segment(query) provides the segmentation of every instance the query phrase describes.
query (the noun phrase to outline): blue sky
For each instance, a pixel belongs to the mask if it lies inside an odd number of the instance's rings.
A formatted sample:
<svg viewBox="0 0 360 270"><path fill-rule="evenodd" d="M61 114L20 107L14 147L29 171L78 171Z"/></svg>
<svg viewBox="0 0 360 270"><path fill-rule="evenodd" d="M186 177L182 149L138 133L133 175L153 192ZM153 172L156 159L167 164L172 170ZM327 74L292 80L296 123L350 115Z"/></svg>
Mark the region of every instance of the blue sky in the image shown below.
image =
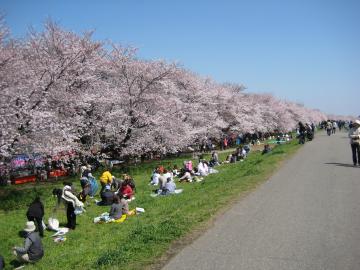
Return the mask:
<svg viewBox="0 0 360 270"><path fill-rule="evenodd" d="M50 17L65 28L79 33L88 30L95 30L95 39L108 39L121 44L138 47L140 56L147 59L165 59L169 61L176 61L200 75L209 76L220 82L228 82L241 83L247 86L247 92L271 93L280 98L302 103L311 108L318 108L327 113L360 115L360 109L360 1L354 0L249 0L195 1L135 0L79 1L61 0L0 0L0 9L5 15L6 21L13 34L18 37L24 36L29 26L41 29L44 21Z"/></svg>

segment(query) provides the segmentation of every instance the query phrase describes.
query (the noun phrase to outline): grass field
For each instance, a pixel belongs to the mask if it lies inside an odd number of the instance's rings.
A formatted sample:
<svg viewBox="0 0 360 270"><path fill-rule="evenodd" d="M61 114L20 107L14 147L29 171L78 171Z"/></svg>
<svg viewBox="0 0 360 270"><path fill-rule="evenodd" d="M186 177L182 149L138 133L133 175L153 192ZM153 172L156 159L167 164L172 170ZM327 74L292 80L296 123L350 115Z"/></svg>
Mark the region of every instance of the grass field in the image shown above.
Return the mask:
<svg viewBox="0 0 360 270"><path fill-rule="evenodd" d="M27 265L26 269L143 269L158 268L167 259L169 247L177 247L191 239L190 235L195 235L205 229L216 215L264 181L288 158L300 147L295 140L288 144L276 146L271 153L263 155L258 151L251 152L246 161L233 164L224 164L216 167L220 173L207 176L203 182L197 183L177 183L177 187L185 189L182 194L154 198L150 196L153 187L148 186L152 169L158 164L168 165L181 164L187 157L161 161L156 161L136 167L130 168L137 185L136 200L130 203L130 208L143 207L146 212L140 215L129 217L123 224L93 224L93 218L104 212L108 211L110 207L101 207L91 203L85 214L77 217L77 229L67 234L67 240L62 243L53 243L51 236L54 232L46 232L43 241L45 252L44 258L34 265ZM14 269L9 263L15 259L11 254L11 247L22 245L23 241L19 234L25 225L27 205L37 193L41 195L45 206L45 222L52 215L52 211L55 205L55 200L51 195L51 190L55 187L62 187L61 182L39 185L29 188L25 187L16 191L12 188L6 188L2 190L0 212L0 252L5 258L7 265L6 269ZM55 215L63 225L66 221L65 210L61 209ZM226 153L221 153L219 158L224 161ZM115 176L120 176L120 172L114 172Z"/></svg>

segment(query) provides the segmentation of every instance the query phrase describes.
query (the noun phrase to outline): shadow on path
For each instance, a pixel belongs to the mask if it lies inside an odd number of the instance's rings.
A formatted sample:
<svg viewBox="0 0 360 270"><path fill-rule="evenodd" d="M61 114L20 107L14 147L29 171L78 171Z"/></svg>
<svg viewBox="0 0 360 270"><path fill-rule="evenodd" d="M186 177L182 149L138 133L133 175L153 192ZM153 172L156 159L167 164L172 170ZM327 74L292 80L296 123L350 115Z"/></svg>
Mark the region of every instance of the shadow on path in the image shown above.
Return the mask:
<svg viewBox="0 0 360 270"><path fill-rule="evenodd" d="M330 163L325 163L323 164L334 165L344 167L352 167L352 168L356 166L353 166L355 165L342 163L338 163L328 162Z"/></svg>

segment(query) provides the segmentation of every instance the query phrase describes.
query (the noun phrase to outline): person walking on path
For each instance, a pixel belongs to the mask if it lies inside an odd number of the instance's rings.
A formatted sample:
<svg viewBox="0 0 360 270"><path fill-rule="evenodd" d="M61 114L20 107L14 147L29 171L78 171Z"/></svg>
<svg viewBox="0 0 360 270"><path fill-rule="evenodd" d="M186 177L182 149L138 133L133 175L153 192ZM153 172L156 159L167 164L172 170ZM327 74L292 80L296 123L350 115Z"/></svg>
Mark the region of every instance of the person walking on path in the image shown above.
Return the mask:
<svg viewBox="0 0 360 270"><path fill-rule="evenodd" d="M13 249L13 253L17 258L20 262L34 263L42 258L44 254L44 252L41 239L38 232L35 232L36 227L33 221L29 221L26 223L26 227L24 230L27 234L25 241L24 247L14 247Z"/></svg>
<svg viewBox="0 0 360 270"><path fill-rule="evenodd" d="M299 144L304 144L305 142L305 135L306 129L303 123L301 122L298 123L299 127Z"/></svg>
<svg viewBox="0 0 360 270"><path fill-rule="evenodd" d="M30 205L26 214L28 221L34 221L34 222L41 237L45 236L44 235L43 221L44 213L44 207L41 201L39 196L38 195Z"/></svg>
<svg viewBox="0 0 360 270"><path fill-rule="evenodd" d="M349 131L349 135L352 153L352 157L354 166L359 165L360 165L360 120L356 120L352 123L352 127Z"/></svg>
<svg viewBox="0 0 360 270"><path fill-rule="evenodd" d="M327 135L330 136L332 132L332 128L333 128L331 121L327 121L326 126Z"/></svg>
<svg viewBox="0 0 360 270"><path fill-rule="evenodd" d="M336 133L336 129L338 128L337 122L335 120L332 124L332 134L335 134Z"/></svg>

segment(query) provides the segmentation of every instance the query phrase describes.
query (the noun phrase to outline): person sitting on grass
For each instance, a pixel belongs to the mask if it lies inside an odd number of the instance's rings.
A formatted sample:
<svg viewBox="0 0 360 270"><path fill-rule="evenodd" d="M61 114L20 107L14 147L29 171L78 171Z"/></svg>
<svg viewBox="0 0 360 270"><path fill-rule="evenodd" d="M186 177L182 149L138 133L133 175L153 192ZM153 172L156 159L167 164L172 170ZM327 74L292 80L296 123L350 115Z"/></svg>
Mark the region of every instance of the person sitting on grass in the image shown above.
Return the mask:
<svg viewBox="0 0 360 270"><path fill-rule="evenodd" d="M173 174L171 170L166 170L165 168L164 173L165 174L163 174L167 181L168 177L169 178L173 179ZM165 183L166 185L166 182Z"/></svg>
<svg viewBox="0 0 360 270"><path fill-rule="evenodd" d="M160 165L158 165L157 168L157 170L159 173L160 174L164 173L164 166Z"/></svg>
<svg viewBox="0 0 360 270"><path fill-rule="evenodd" d="M179 182L183 182L183 181L187 182L191 182L193 181L191 173L192 172L188 170L184 170L183 175L179 178Z"/></svg>
<svg viewBox="0 0 360 270"><path fill-rule="evenodd" d="M113 204L111 206L109 213L109 218L115 220L117 220L121 218L123 214L121 201L119 197L115 195L113 200Z"/></svg>
<svg viewBox="0 0 360 270"><path fill-rule="evenodd" d="M247 154L244 148L242 147L238 147L240 148L237 148L236 152L237 160L243 161L246 157Z"/></svg>
<svg viewBox="0 0 360 270"><path fill-rule="evenodd" d="M247 155L250 151L251 149L251 148L249 144L245 144L243 147L243 148L246 152Z"/></svg>
<svg viewBox="0 0 360 270"><path fill-rule="evenodd" d="M190 171L194 170L193 169L193 165L191 160L187 161L182 162L184 163L184 169Z"/></svg>
<svg viewBox="0 0 360 270"><path fill-rule="evenodd" d="M264 147L263 152L262 150L262 155L266 154L270 152L271 152L271 148L269 144L265 144Z"/></svg>
<svg viewBox="0 0 360 270"><path fill-rule="evenodd" d="M158 185L159 183L159 179L160 175L157 169L155 169L151 177L150 183L148 184L153 185Z"/></svg>
<svg viewBox="0 0 360 270"><path fill-rule="evenodd" d="M36 227L33 221L29 221L26 223L26 227L24 230L26 233L26 235L24 247L14 247L13 249L13 253L17 258L20 262L30 263L34 263L40 260L44 255L44 251L41 239L38 232L35 232L36 228Z"/></svg>
<svg viewBox="0 0 360 270"><path fill-rule="evenodd" d="M100 206L107 206L112 205L115 193L111 191L111 189L110 185L106 185L103 192L100 193L101 201L99 202L95 202Z"/></svg>
<svg viewBox="0 0 360 270"><path fill-rule="evenodd" d="M206 163L205 164L204 160L201 160L198 165L197 168L197 174L195 175L203 176L207 176L208 174L208 167Z"/></svg>
<svg viewBox="0 0 360 270"><path fill-rule="evenodd" d="M109 213L104 213L94 219L94 223L101 223L106 222L104 223L115 222L123 222L127 216L135 215L137 211L133 210L129 211L129 208L127 200L120 194L118 194L114 196L112 205L111 206ZM123 216L126 215L125 217Z"/></svg>
<svg viewBox="0 0 360 270"><path fill-rule="evenodd" d="M159 179L159 184L158 182L159 188L159 190L162 190L166 183L167 179L167 178L165 174L167 174L167 170L165 169L164 168L164 172L160 174Z"/></svg>
<svg viewBox="0 0 360 270"><path fill-rule="evenodd" d="M122 210L122 214L130 215L128 214L130 214L129 209L128 201L126 200L122 194L118 194L117 197L119 198Z"/></svg>
<svg viewBox="0 0 360 270"><path fill-rule="evenodd" d="M111 188L113 191L114 189L116 194L120 188L124 180L123 179L119 179L114 176L112 176L112 179Z"/></svg>
<svg viewBox="0 0 360 270"><path fill-rule="evenodd" d="M178 166L176 164L173 166L172 173L174 177L175 177L179 176L180 172Z"/></svg>
<svg viewBox="0 0 360 270"><path fill-rule="evenodd" d="M103 222L107 223L116 221L121 219L123 214L121 201L120 200L119 196L115 195L113 198L113 199L109 213L104 213L102 214L98 217L94 218L94 223L99 223Z"/></svg>
<svg viewBox="0 0 360 270"><path fill-rule="evenodd" d="M161 195L166 195L174 193L176 188L176 185L172 178L168 177L170 178L167 178L167 181L165 185L161 191Z"/></svg>
<svg viewBox="0 0 360 270"><path fill-rule="evenodd" d="M136 187L134 179L132 178L133 177L127 174L125 174L124 178L124 182L131 187L131 188L134 194L136 191Z"/></svg>
<svg viewBox="0 0 360 270"><path fill-rule="evenodd" d="M111 185L113 179L112 175L110 171L110 169L106 169L102 174L100 177L101 189L100 193L104 191L105 190L105 186L107 185Z"/></svg>
<svg viewBox="0 0 360 270"><path fill-rule="evenodd" d="M210 167L214 167L215 166L220 165L219 159L218 155L216 151L215 150L212 154L209 164Z"/></svg>
<svg viewBox="0 0 360 270"><path fill-rule="evenodd" d="M36 224L37 230L38 231L40 236L43 237L44 235L43 221L44 213L44 207L42 202L41 201L39 196L38 195L30 205L28 209L26 214L28 221L32 221Z"/></svg>
<svg viewBox="0 0 360 270"><path fill-rule="evenodd" d="M226 160L222 162L225 163L226 163L226 164L231 162L232 156L232 154L229 154L226 158Z"/></svg>
<svg viewBox="0 0 360 270"><path fill-rule="evenodd" d="M125 181L122 184L121 189L120 187L119 194L120 194L126 199L131 200L133 197L133 190L129 184Z"/></svg>

